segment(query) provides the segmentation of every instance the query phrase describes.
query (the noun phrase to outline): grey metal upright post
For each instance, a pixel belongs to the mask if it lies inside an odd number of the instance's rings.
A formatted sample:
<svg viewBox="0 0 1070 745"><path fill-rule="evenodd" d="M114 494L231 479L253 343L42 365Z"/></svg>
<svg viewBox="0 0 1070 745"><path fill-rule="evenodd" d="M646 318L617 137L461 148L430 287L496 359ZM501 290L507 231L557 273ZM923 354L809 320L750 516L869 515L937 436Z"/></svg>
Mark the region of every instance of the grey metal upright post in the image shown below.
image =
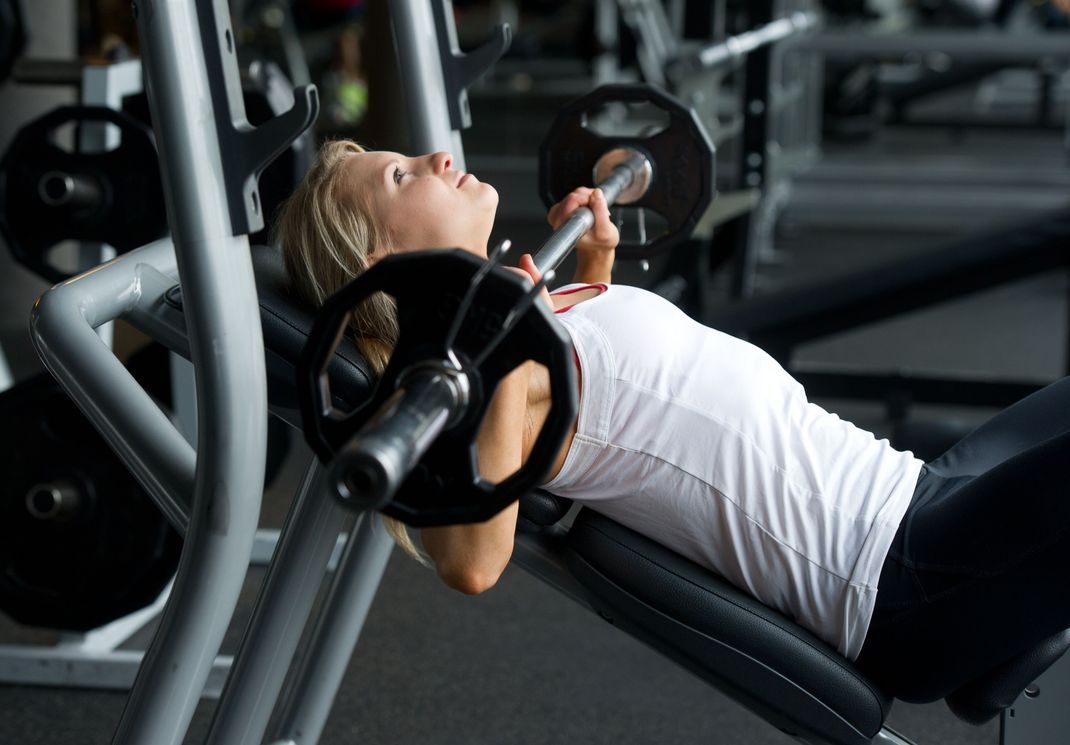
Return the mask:
<svg viewBox="0 0 1070 745"><path fill-rule="evenodd" d="M410 147L413 154L422 154L439 151L448 151L453 155L455 167L464 171L465 165L460 130L451 126L448 94L441 59L441 49L431 0L390 0L390 12L396 47L405 57L400 60L400 69L410 133Z"/></svg>
<svg viewBox="0 0 1070 745"><path fill-rule="evenodd" d="M325 493L323 486L323 466L313 459L292 505L246 632L221 698L206 745L259 745L262 741L273 709L319 591L332 551L348 513ZM373 595L378 584L378 575L365 584ZM349 654L338 653L343 668L348 662ZM391 545L387 540L387 556Z"/></svg>
<svg viewBox="0 0 1070 745"><path fill-rule="evenodd" d="M310 640L309 647L298 664L289 695L281 707L277 742L313 745L318 742L344 674L348 666L393 547L393 542L376 513L362 513L353 527Z"/></svg>
<svg viewBox="0 0 1070 745"><path fill-rule="evenodd" d="M195 365L198 413L198 450L189 526L172 594L136 680L113 742L152 745L178 745L183 739L234 610L244 580L259 516L265 462L267 407L264 353L247 233L258 222L260 208L255 178L269 151L277 152L288 144L295 120L275 119L251 135L241 99L235 45L225 2L206 0L197 3L153 1L135 5L151 113L155 127L183 297L192 360ZM302 129L308 125L314 92L294 108Z"/></svg>
<svg viewBox="0 0 1070 745"><path fill-rule="evenodd" d="M453 153L455 166L464 170L465 162L460 132L471 125L467 89L487 72L509 47L513 33L507 24L499 24L485 43L466 53L460 51L451 0L390 0L390 12L410 130L410 148L415 155L444 150Z"/></svg>

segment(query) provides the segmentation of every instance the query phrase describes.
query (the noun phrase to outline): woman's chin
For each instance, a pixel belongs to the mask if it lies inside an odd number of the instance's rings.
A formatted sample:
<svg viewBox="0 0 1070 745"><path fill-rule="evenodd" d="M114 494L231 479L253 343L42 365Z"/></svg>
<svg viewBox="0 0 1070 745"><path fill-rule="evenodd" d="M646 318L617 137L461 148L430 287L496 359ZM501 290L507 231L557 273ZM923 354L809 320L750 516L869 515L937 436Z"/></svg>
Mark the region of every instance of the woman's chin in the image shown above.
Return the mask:
<svg viewBox="0 0 1070 745"><path fill-rule="evenodd" d="M480 182L479 186L481 195L489 201L492 200L492 204L496 207L498 203L499 199L498 193L494 187L488 183Z"/></svg>

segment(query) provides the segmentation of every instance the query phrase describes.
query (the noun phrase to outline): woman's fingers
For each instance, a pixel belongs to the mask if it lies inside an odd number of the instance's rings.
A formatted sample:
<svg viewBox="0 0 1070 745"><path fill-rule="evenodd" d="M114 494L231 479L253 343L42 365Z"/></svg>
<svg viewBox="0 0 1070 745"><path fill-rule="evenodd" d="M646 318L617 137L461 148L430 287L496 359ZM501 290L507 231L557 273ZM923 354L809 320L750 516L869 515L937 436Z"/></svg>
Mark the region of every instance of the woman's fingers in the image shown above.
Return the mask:
<svg viewBox="0 0 1070 745"><path fill-rule="evenodd" d="M524 254L520 257L519 266L531 279L533 283L537 283L541 278L541 273L538 269L531 255L529 254Z"/></svg>
<svg viewBox="0 0 1070 745"><path fill-rule="evenodd" d="M598 188L579 187L571 192L548 211L547 219L555 231L579 208L584 207L590 209L594 217L594 223L591 229L577 244L578 250L593 249L615 248L619 240L619 232L610 215L608 202L603 191Z"/></svg>
<svg viewBox="0 0 1070 745"><path fill-rule="evenodd" d="M563 199L552 207L547 214L548 223L556 230L574 212L581 207L588 206L593 189L586 187L579 187L571 192Z"/></svg>
<svg viewBox="0 0 1070 745"><path fill-rule="evenodd" d="M531 279L533 283L538 283L542 277L542 273L538 269L531 254L523 254L520 258L519 265L520 269L526 273ZM540 293L543 301L553 310L553 303L547 288L543 287Z"/></svg>
<svg viewBox="0 0 1070 745"><path fill-rule="evenodd" d="M601 189L596 189L592 195L589 206L595 216L595 222L591 232L594 239L599 242L605 242L615 238L617 228L612 222L610 215L608 203Z"/></svg>

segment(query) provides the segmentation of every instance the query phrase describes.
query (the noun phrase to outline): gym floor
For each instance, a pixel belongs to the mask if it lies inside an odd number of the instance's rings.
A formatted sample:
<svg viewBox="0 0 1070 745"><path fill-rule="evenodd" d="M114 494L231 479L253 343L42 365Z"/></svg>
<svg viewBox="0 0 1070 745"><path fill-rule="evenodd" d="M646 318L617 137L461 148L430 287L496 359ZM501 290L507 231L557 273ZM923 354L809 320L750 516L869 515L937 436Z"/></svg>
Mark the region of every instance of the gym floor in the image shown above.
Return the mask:
<svg viewBox="0 0 1070 745"><path fill-rule="evenodd" d="M493 591L472 599L445 589L430 572L395 551L323 737L323 744L586 743L737 743L779 745L795 742L681 669L511 566ZM1067 179L1066 154L1056 133L973 134L953 141L945 131L893 130L864 144L827 146L824 161L797 183L796 197L783 216L774 262L763 267L762 291L871 266L894 257L922 253L958 236L983 231L995 223L1065 204ZM885 370L906 368L925 373L1009 377L1048 382L1066 373L1068 276L1058 273L1037 277L807 346L799 357L808 362ZM122 693L0 685L0 745L90 745L109 742L127 697ZM924 745L997 745L998 723L973 728L956 719L942 703L920 706L896 703L888 723ZM0 299L0 332L17 377L39 368L24 334L29 305L44 286L23 270L9 267L3 251L0 266L8 279ZM867 229L845 220L814 219L810 205L828 202L830 175L848 170L860 176L845 192L858 203L841 205L846 214L857 205L930 208L945 217L920 224L894 217ZM917 187L902 183L891 197L888 183L865 177L890 165L907 163L923 182L930 168L971 167L977 172L1026 173L1045 188L960 182L919 196ZM498 226L520 246L535 245L545 233L530 183L522 194L502 190L502 203L529 215ZM309 453L300 444L292 450L281 476L265 498L263 526L279 527ZM880 431L884 421L880 407L830 400L819 403L862 426ZM248 618L263 571L253 569L223 650L232 654ZM19 627L0 616L0 643L50 643L50 633ZM202 701L185 742L202 742L210 723L214 702ZM28 10L61 25L54 13L73 13L65 4L51 2ZM935 410L930 413L978 422L993 412ZM38 46L39 56L63 56L71 40L56 40L57 49ZM35 91L33 108L42 111L60 102ZM951 199L961 206L951 219L937 205ZM7 142L15 122L1 122L0 142ZM130 643L145 644L146 632Z"/></svg>

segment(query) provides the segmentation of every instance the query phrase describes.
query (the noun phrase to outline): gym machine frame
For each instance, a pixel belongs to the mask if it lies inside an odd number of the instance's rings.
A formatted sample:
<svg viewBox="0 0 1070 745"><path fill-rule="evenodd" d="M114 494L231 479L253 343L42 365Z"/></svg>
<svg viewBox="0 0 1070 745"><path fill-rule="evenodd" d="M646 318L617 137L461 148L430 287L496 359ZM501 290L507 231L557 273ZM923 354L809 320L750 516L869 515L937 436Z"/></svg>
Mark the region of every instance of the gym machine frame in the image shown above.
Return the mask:
<svg viewBox="0 0 1070 745"><path fill-rule="evenodd" d="M267 408L263 342L246 233L263 226L255 175L314 120L318 105L313 88L298 89L294 109L254 130L245 123L227 6L223 0L135 6L160 150L174 237L142 247L49 291L38 302L32 322L33 337L44 362L120 455L185 539L182 561L159 628L143 662L113 742L181 743L234 609L252 551L262 489ZM347 515L320 491L321 467L312 463L295 498L208 737L211 743L260 743ZM282 738L316 742L348 659L364 618L393 544L370 515L355 519L328 597L276 728ZM427 56L404 68L410 103L425 121L468 117L465 87L504 50L509 34L505 27L482 49L465 56L458 51L450 6L417 2L394 2L391 7L397 33L413 40L409 48ZM120 317L194 362L198 394L197 453L97 338L94 329ZM417 133L417 147L429 150L455 147L450 128ZM447 72L453 85L451 99L424 94L447 90ZM298 427L295 411L274 411Z"/></svg>
<svg viewBox="0 0 1070 745"><path fill-rule="evenodd" d="M1066 247L1070 237L1070 211L1064 209L979 236L967 237L920 257L893 260L875 268L754 297L704 313L703 322L725 332L741 336L762 347L792 372L812 396L885 401L893 418L901 418L912 403L1005 407L1039 389L1043 384L1024 380L1008 380L926 377L903 371L888 374L866 373L848 370L824 370L792 364L794 349L808 342L1043 273L1070 267ZM1070 334L1068 330L1065 366L1070 372Z"/></svg>
<svg viewBox="0 0 1070 745"><path fill-rule="evenodd" d="M640 43L640 64L646 79L667 82L680 97L706 112L710 134L723 156L727 152L732 162L719 172L720 197L695 231L694 240L709 243L709 250L688 246L677 250L654 290L677 303L688 285L682 278L707 275L732 258L731 294L735 299L751 294L756 267L771 249L772 234L778 214L793 194L793 178L820 159L820 97L822 70L820 58L808 50L807 42L822 26L821 16L806 3L763 0L746 5L750 30L696 47L673 38L662 5L641 0L621 0L621 11ZM685 301L695 315L701 314L702 295L693 286ZM723 77L735 71L737 79L731 98L722 94ZM733 116L725 122L722 108L727 105ZM783 63L788 53L794 54L792 66Z"/></svg>
<svg viewBox="0 0 1070 745"><path fill-rule="evenodd" d="M177 743L182 740L243 580L258 516L267 413L264 359L247 242L235 224L248 229L255 191L248 179L256 153L239 165L220 141L231 135L238 110L220 89L237 70L229 55L225 3L154 5L139 18L156 120L167 122L160 135L176 239L147 245L45 294L34 315L36 342L50 369L106 435L175 524L186 531L186 546L173 594L115 738L116 742ZM209 736L214 743L258 742L313 600L301 579L321 577L344 516L320 491L320 468L312 465L294 503ZM280 720L280 743L316 742L392 544L369 514L357 519ZM195 361L199 402L199 450L197 454L92 333L95 326L121 316L176 351L186 351ZM564 527L518 536L515 560L544 581L587 605L591 595L562 564L558 549ZM402 51L417 49L436 28L427 3L394 1L391 5ZM275 122L268 144L280 146L308 123L315 99L306 91L290 114ZM446 110L424 116L436 142L414 141L416 150L437 149L456 127ZM443 86L441 62L403 60L404 70ZM892 732L882 729L875 742L906 743ZM206 122L186 113L212 108L216 120ZM183 279L180 303L172 293L176 277ZM194 59L186 59L178 49L193 49ZM401 36L406 21L413 37ZM241 194L228 205L226 195Z"/></svg>
<svg viewBox="0 0 1070 745"><path fill-rule="evenodd" d="M204 688L243 583L254 540L262 490L267 412L263 346L246 233L262 224L255 174L313 121L317 107L314 89L299 91L292 111L254 130L246 124L225 2L134 5L143 46L143 59L164 173L173 240L154 243L49 291L38 301L31 324L34 340L43 361L126 463L185 539L181 563L158 630L143 660L114 742L180 743ZM133 319L149 311L143 303L158 304L177 276L183 281L187 324L159 332L186 349L194 363L198 396L197 452L95 334L95 328L118 318Z"/></svg>

